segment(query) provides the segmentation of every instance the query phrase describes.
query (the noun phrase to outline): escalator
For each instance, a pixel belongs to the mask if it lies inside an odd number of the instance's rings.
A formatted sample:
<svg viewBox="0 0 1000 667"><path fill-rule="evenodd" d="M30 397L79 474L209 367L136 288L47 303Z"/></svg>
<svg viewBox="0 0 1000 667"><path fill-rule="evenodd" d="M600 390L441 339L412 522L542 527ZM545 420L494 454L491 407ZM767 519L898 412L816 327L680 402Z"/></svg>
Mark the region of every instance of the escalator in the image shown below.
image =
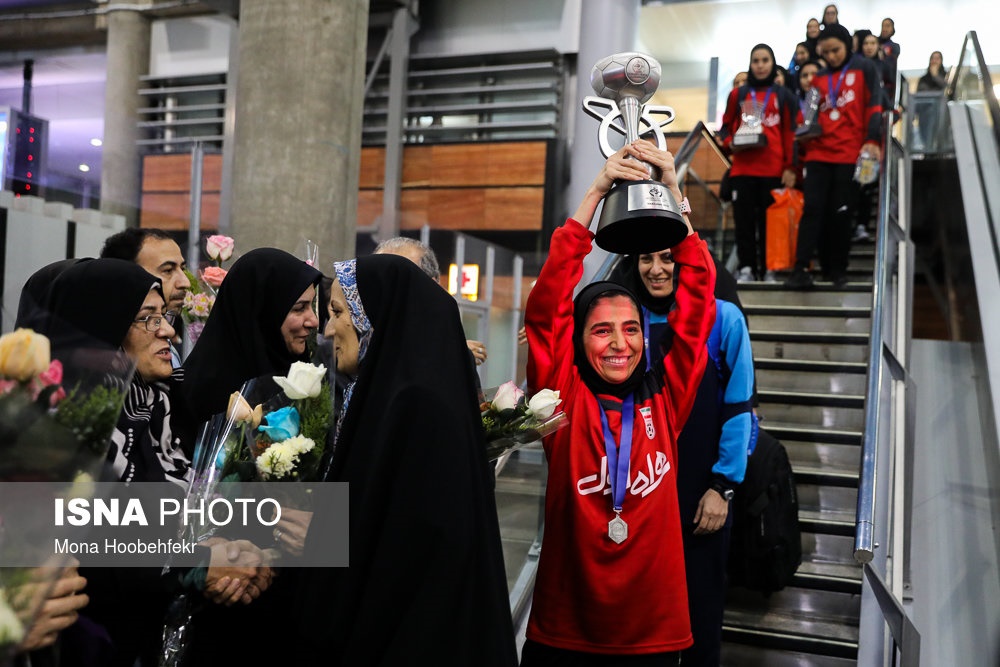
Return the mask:
<svg viewBox="0 0 1000 667"><path fill-rule="evenodd" d="M943 642L970 635L964 623L993 635L1000 624L1000 601L971 607L987 609L986 624L959 613L928 634L927 617L939 625L951 605L959 612L965 604L955 599L914 600L913 567L924 577L947 582L953 573L976 569L976 563L953 563L947 545L939 545L936 561L927 565L928 553L911 554L909 544L914 492L915 388L910 372L911 326L915 271L922 276L951 331L1000 329L1000 307L974 309L970 303L1000 292L1000 123L995 97L984 83L987 73L973 32L962 50L979 59L961 57L950 80L948 103L932 101L939 114L933 135L913 136L932 125L919 98L909 98L903 81L902 117L886 134L877 219L877 243L858 244L852 251L847 285L840 288L820 281L812 292L788 292L778 282L740 284L755 356L762 426L784 443L796 475L804 559L790 586L769 596L732 586L728 594L724 623L723 664L750 667L884 665L920 666L921 633ZM717 233L710 234L714 252L723 260L732 242L724 207L692 166L699 142L712 142L711 133L701 124L675 153L687 197L700 197L721 207ZM537 519L544 490L544 465L539 452L526 451L521 462L529 481L498 478L498 494L514 494L525 524ZM988 370L972 379L985 388L977 400L985 417L983 438L996 450L996 415L1000 415L1000 390L989 391L989 375L1000 377L1000 344L980 335L981 361ZM525 529L518 537L529 555L511 572L512 608L522 627L528 611L539 536ZM922 664L1000 664L989 656L1000 656L1000 637L970 643L962 659ZM968 221L966 255L939 260L926 250L957 242L950 230ZM955 288L956 277L975 281L972 293ZM610 257L596 276L606 275L615 261ZM919 631L913 620L922 613L927 618ZM1000 464L986 474L1000 480Z"/></svg>

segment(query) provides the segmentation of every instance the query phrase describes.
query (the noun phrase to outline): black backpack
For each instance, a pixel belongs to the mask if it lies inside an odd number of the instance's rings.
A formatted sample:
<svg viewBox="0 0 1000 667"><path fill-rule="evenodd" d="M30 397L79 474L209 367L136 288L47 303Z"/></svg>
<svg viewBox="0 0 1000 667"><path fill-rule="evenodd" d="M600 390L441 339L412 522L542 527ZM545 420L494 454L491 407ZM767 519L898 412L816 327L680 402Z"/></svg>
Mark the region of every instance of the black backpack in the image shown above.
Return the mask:
<svg viewBox="0 0 1000 667"><path fill-rule="evenodd" d="M746 474L743 483L736 488L732 503L733 521L728 567L730 584L770 594L789 585L801 561L801 544L796 487L793 474L785 448L777 439L760 428L755 449L748 459Z"/></svg>

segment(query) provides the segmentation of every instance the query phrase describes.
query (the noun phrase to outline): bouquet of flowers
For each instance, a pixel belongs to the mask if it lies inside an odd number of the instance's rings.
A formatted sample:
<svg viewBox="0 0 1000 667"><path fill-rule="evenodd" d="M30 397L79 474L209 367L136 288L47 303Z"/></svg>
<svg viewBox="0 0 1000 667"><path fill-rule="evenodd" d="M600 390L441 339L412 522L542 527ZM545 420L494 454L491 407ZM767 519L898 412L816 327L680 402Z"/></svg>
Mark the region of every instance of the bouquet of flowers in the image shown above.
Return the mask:
<svg viewBox="0 0 1000 667"><path fill-rule="evenodd" d="M191 287L185 295L181 310L187 333L186 340L190 340L192 346L197 340L214 305L218 289L227 274L226 269L222 268L223 263L232 257L235 245L234 238L222 235L211 235L206 241L206 254L214 264L202 269L197 277L187 269L186 271Z"/></svg>
<svg viewBox="0 0 1000 667"><path fill-rule="evenodd" d="M509 381L487 394L493 394L492 400L483 402L480 406L483 425L486 432L487 452L488 460L493 461L528 444L539 440L568 424L568 418L565 413L556 409L562 401L559 397L559 392L544 388L528 399L522 390Z"/></svg>
<svg viewBox="0 0 1000 667"><path fill-rule="evenodd" d="M242 393L234 393L231 397L228 411L237 423L250 424L254 430L239 445L219 451L226 456L222 461L223 477L235 473L243 481L315 481L332 419L332 399L326 366L296 361L291 367L287 376L271 378L282 389L277 395L251 409L251 403Z"/></svg>
<svg viewBox="0 0 1000 667"><path fill-rule="evenodd" d="M0 489L16 498L19 488L12 482L47 482L64 483L74 496L86 496L94 488L88 484L98 476L106 458L109 441L123 403L132 367L114 356L113 363L101 363L100 357L81 355L91 373L101 380L84 384L84 368L72 369L81 382L68 389L64 386L64 369L60 360L52 360L49 339L28 329L19 329L0 338ZM48 589L66 563L48 560L44 567L0 567L0 664L26 635L45 598ZM49 525L41 514L51 509L51 502L31 503L36 507L19 507L15 515L2 516L15 503L8 499L0 505L0 563L24 563L32 560L37 547L39 526ZM32 531L33 537L28 545L25 531Z"/></svg>
<svg viewBox="0 0 1000 667"><path fill-rule="evenodd" d="M317 480L332 420L332 396L326 366L296 361L285 376L264 377L248 381L241 389L231 395L226 412L216 416L203 426L195 451L193 463L195 474L188 493L189 505L221 495L219 482L288 482ZM175 598L164 631L160 667L176 667L182 664L196 604L189 594L183 593ZM308 488L302 493L288 493L285 486L281 502L283 507L307 508L309 504ZM199 530L189 525L182 534L184 539L199 542L214 535L214 529ZM275 549L268 549L267 554L275 561L281 556Z"/></svg>

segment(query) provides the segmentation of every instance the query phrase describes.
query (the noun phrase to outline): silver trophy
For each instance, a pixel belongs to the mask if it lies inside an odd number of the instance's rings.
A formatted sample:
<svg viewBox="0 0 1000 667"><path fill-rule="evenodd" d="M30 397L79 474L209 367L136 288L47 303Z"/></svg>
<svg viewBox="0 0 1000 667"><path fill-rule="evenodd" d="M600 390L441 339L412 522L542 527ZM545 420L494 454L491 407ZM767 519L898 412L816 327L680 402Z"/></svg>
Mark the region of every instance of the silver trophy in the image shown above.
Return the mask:
<svg viewBox="0 0 1000 667"><path fill-rule="evenodd" d="M815 88L811 88L806 94L805 99L805 108L803 109L804 121L802 125L795 129L795 137L799 139L806 139L813 138L823 133L819 123L820 92Z"/></svg>
<svg viewBox="0 0 1000 667"><path fill-rule="evenodd" d="M763 118L764 106L751 97L741 102L741 124L732 139L731 148L735 152L767 146L767 138L763 131Z"/></svg>
<svg viewBox="0 0 1000 667"><path fill-rule="evenodd" d="M628 144L640 138L652 139L661 150L666 150L666 142L662 128L674 120L674 111L671 107L645 104L657 90L661 72L659 63L650 56L635 52L626 52L605 57L597 63L591 73L591 84L598 96L588 96L583 99L583 110L601 123L598 132L599 149L606 159L617 151L611 144L610 135L612 131L624 137L624 143ZM643 161L650 179L639 181L622 181L615 184L605 197L595 240L600 247L610 252L624 254L649 253L672 247L685 238L687 231L679 206L670 192L659 180L659 169Z"/></svg>

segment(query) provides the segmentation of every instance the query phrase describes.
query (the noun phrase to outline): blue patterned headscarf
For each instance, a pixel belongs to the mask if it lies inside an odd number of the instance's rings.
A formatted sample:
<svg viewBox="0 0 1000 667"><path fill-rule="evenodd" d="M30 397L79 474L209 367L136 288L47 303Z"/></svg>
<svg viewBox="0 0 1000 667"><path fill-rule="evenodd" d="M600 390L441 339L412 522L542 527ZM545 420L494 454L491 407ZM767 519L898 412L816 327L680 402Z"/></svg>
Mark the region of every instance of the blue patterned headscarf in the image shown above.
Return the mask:
<svg viewBox="0 0 1000 667"><path fill-rule="evenodd" d="M358 290L356 259L334 263L336 278L342 289L351 315L352 322L358 336L359 345L358 352L358 364L364 359L372 334L372 326L364 310ZM335 441L339 434L343 417L346 413L355 385L355 378L351 378L344 392L343 403L337 422L335 432Z"/></svg>

